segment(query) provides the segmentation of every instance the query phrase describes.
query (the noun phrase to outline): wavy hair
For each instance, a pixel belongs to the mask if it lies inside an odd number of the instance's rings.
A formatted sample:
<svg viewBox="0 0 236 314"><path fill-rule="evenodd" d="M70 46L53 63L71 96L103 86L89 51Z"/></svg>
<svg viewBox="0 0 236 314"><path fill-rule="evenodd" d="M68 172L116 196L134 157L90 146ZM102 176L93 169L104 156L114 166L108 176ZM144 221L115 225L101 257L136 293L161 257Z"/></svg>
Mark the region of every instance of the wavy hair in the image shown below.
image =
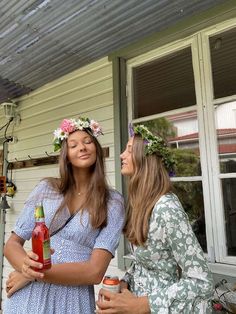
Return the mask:
<svg viewBox="0 0 236 314"><path fill-rule="evenodd" d="M83 212L85 208L89 211L90 217L90 222L93 228L100 228L106 226L107 222L107 206L109 194L109 190L105 175L104 160L103 151L101 146L97 139L85 130L83 131L86 132L90 135L95 145L96 149L96 160L95 164L91 168L91 177L89 187L85 198L86 200L81 206L81 212ZM75 181L73 172L71 164L68 159L67 154L67 139L62 144L59 159L59 168L60 178L46 178L51 185L56 191L64 196L64 199L61 204L57 210L52 222L64 207L69 199L73 197L72 193L75 187Z"/></svg>
<svg viewBox="0 0 236 314"><path fill-rule="evenodd" d="M148 234L150 217L154 206L161 196L171 191L171 182L167 171L161 159L157 154L145 155L145 144L140 135L134 135L134 139L132 149L132 158L134 169L134 174L130 177L128 185L128 200L126 222L124 228L124 233L130 242L135 245L144 246L147 239Z"/></svg>

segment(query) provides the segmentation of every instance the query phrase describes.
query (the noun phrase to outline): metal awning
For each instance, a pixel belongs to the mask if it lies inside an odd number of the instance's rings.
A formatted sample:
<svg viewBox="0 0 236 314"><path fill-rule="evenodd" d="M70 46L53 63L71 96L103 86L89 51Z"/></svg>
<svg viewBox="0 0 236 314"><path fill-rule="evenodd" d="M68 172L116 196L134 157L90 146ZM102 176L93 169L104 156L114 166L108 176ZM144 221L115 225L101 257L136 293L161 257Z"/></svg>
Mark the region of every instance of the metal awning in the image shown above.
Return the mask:
<svg viewBox="0 0 236 314"><path fill-rule="evenodd" d="M1 0L0 7L0 103L27 93L70 72L154 33L165 29L175 24L179 21L204 11L227 1L221 0L103 0Z"/></svg>

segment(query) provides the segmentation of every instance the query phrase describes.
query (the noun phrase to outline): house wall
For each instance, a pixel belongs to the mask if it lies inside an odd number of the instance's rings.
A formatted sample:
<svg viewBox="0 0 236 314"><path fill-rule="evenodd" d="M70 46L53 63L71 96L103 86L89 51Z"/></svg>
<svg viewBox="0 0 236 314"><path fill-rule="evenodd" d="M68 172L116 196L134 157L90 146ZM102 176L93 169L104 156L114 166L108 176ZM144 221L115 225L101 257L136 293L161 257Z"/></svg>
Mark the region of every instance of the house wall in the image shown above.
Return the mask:
<svg viewBox="0 0 236 314"><path fill-rule="evenodd" d="M111 186L115 187L114 158L114 125L113 102L112 71L111 63L105 58L100 60L67 75L17 100L19 107L19 111L21 118L21 122L18 121L14 127L9 128L9 134L13 135L14 139L14 143L9 143L8 161L13 162L32 158L45 157L47 154L54 155L52 149L53 132L59 125L60 121L64 118L77 117L79 114L90 117L100 122L103 128L104 136L98 138L103 147L109 147L109 156L105 161L107 178ZM5 240L8 238L25 200L32 189L38 182L42 178L46 176L57 176L58 170L56 165L49 165L45 166L14 170L11 175L14 183L17 187L17 192L13 199L7 199L11 207L6 213ZM6 297L4 289L7 276L12 269L4 258L3 277L3 298ZM108 271L110 274L120 274L117 268L117 255L111 262ZM6 123L2 115L0 118L2 125ZM30 242L25 245L30 249Z"/></svg>
<svg viewBox="0 0 236 314"><path fill-rule="evenodd" d="M221 105L216 107L215 111L216 119L216 124L218 129L231 128L235 128L236 124L236 103L234 100L234 102L222 104Z"/></svg>

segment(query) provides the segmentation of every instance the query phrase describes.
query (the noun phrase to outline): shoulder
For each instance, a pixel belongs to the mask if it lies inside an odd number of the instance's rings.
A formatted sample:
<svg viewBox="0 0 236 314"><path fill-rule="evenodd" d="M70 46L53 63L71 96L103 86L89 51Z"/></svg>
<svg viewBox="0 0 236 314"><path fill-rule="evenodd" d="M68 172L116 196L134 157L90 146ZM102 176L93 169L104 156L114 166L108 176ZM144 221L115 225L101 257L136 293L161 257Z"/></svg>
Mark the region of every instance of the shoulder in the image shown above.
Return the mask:
<svg viewBox="0 0 236 314"><path fill-rule="evenodd" d="M185 219L188 217L187 216L179 199L176 194L172 193L168 193L164 195L160 197L160 198L156 203L153 209L153 218L160 219L166 222L166 220L174 219L179 218Z"/></svg>
<svg viewBox="0 0 236 314"><path fill-rule="evenodd" d="M112 188L109 188L109 197L108 201L118 201L124 203L124 199L122 194L116 190Z"/></svg>
<svg viewBox="0 0 236 314"><path fill-rule="evenodd" d="M34 188L31 193L30 192L29 198L34 198L39 199L47 197L53 197L53 199L56 195L58 196L59 194L53 186L48 179L42 179Z"/></svg>
<svg viewBox="0 0 236 314"><path fill-rule="evenodd" d="M51 184L48 179L42 179L35 187L35 189L40 190L55 191L55 190Z"/></svg>
<svg viewBox="0 0 236 314"><path fill-rule="evenodd" d="M111 213L115 213L114 212L121 214L119 215L124 215L124 199L121 193L114 189L109 189L108 207L108 211Z"/></svg>

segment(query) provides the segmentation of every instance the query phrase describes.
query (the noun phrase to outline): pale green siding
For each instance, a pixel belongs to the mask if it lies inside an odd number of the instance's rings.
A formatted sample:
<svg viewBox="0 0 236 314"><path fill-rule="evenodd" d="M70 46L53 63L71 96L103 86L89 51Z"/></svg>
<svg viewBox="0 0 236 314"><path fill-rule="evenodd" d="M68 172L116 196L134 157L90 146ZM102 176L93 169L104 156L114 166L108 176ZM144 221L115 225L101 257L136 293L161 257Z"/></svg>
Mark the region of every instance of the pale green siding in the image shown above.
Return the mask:
<svg viewBox="0 0 236 314"><path fill-rule="evenodd" d="M54 154L52 145L53 137L53 132L59 125L63 118L77 117L80 114L94 119L100 122L103 128L104 135L98 138L103 147L109 147L109 157L105 160L107 177L110 184L115 187L114 141L114 128L113 97L112 74L112 65L106 57L95 62L46 85L39 89L17 100L21 117L21 121L19 125L10 125L8 134L16 137L19 141L9 144L9 149L8 160L13 162L17 160L26 160L29 158L46 157L46 154ZM39 181L43 177L57 175L57 165L45 166L14 170L12 174L12 178L17 187L17 193L13 199L7 199L12 208L6 211L5 239L7 239L22 208L25 200L32 189ZM4 289L7 276L12 269L7 261L4 258L3 281L3 300L6 296ZM111 273L117 274L117 257L115 257L110 264L109 271ZM0 112L0 122L3 126L7 121L3 116L3 112ZM26 247L30 248L30 243L26 243Z"/></svg>
<svg viewBox="0 0 236 314"><path fill-rule="evenodd" d="M58 127L61 120L67 117L75 117L80 114L93 118L102 124L104 132L104 137L99 137L103 146L111 146L110 152L113 153L114 131L113 124L113 100L112 77L112 67L110 62L105 58L98 61L71 73L23 97L18 100L19 109L22 120L19 126L15 126L14 134L17 138L19 142L9 145L9 159L10 161L27 159L29 154L32 158L45 156L45 151L52 154L52 147L53 131ZM113 154L108 160L113 160Z"/></svg>

